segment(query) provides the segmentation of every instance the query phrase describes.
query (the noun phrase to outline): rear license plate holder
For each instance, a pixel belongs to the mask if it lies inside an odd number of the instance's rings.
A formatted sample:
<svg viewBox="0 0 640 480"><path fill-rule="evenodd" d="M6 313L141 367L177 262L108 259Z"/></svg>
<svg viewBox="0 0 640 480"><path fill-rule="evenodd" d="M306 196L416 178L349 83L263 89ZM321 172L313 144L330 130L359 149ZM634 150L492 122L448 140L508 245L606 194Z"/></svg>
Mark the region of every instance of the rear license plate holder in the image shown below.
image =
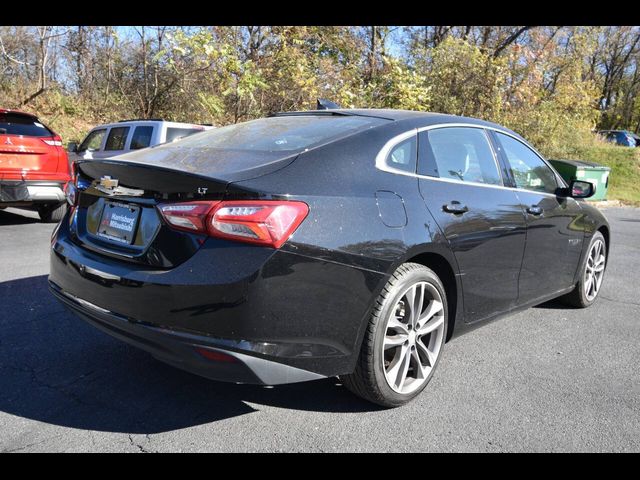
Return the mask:
<svg viewBox="0 0 640 480"><path fill-rule="evenodd" d="M97 235L108 240L125 245L131 245L135 238L136 231L140 216L140 206L118 202L113 202L107 201L104 206L98 228Z"/></svg>

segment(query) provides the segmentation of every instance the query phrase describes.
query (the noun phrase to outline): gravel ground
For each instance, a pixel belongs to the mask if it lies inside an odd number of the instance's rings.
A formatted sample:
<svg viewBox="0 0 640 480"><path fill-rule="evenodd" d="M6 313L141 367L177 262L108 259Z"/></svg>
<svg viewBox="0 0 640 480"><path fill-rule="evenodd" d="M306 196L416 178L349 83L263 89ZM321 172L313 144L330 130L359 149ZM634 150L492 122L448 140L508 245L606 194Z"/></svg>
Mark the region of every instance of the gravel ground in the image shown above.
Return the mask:
<svg viewBox="0 0 640 480"><path fill-rule="evenodd" d="M589 310L575 310L553 301L490 324L447 344L440 366L427 390L411 404L392 410L382 410L351 395L334 379L270 388L213 382L166 366L145 353L121 343L72 316L49 295L46 286L49 239L53 226L37 223L35 213L11 209L0 211L0 294L3 302L0 322L0 451L128 451L132 452L181 451L640 451L640 377L636 368L640 361L640 208L606 208L605 213L611 222L613 242L610 261L600 298Z"/></svg>

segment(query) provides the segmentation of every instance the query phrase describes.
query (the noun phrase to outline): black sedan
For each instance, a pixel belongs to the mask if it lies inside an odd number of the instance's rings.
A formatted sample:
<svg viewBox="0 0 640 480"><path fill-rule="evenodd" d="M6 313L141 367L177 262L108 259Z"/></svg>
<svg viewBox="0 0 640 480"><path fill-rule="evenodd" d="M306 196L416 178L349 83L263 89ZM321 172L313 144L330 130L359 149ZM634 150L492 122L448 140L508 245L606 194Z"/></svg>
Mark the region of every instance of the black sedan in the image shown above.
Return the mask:
<svg viewBox="0 0 640 480"><path fill-rule="evenodd" d="M559 296L578 308L594 303L602 284L610 242L609 224L600 212L580 199L594 194L592 184L576 181L569 186L520 135L493 123L450 115L391 110L333 110L286 113L208 131L178 141L107 160L82 161L67 193L71 208L52 235L50 284L51 293L80 317L111 335L147 351L164 362L213 379L242 383L279 384L339 375L347 389L383 406L399 406L419 394L433 375L447 340L494 319Z"/></svg>

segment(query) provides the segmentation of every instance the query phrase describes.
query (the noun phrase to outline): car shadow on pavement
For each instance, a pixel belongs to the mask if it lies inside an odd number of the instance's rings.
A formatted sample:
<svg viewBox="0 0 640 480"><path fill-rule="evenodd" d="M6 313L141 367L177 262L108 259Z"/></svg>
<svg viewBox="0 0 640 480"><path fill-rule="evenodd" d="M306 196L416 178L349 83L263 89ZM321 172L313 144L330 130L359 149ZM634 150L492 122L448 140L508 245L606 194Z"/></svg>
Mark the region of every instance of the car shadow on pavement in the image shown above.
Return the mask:
<svg viewBox="0 0 640 480"><path fill-rule="evenodd" d="M556 298L538 305L531 308L541 309L562 310L574 310L577 308L564 303L560 299Z"/></svg>
<svg viewBox="0 0 640 480"><path fill-rule="evenodd" d="M37 218L33 218L28 216L22 215L14 211L0 210L0 226L7 225L19 225L37 223L40 221Z"/></svg>
<svg viewBox="0 0 640 480"><path fill-rule="evenodd" d="M71 428L135 434L151 434L194 426L254 412L265 406L298 410L328 412L351 412L374 411L380 409L354 396L344 389L335 378L298 384L267 387L214 382L163 364L146 353L118 341L92 327L70 313L50 295L47 289L47 277L43 275L0 283L0 296L3 300L0 328L0 411L16 416Z"/></svg>

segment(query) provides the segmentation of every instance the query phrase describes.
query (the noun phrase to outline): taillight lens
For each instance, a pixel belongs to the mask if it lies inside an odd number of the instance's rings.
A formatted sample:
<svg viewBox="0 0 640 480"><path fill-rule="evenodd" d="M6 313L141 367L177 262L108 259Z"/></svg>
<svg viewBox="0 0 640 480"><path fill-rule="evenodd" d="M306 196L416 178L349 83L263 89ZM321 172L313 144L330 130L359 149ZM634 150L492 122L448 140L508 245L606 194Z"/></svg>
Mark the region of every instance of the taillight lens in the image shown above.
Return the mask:
<svg viewBox="0 0 640 480"><path fill-rule="evenodd" d="M162 214L166 221L173 227L177 229L194 232L207 233L207 217L212 208L220 202L215 202L199 201L197 202L171 204L166 204L159 207Z"/></svg>
<svg viewBox="0 0 640 480"><path fill-rule="evenodd" d="M61 147L62 146L62 142L61 137L57 136L55 136L51 138L45 138L41 140L48 145L53 146L57 146Z"/></svg>
<svg viewBox="0 0 640 480"><path fill-rule="evenodd" d="M159 209L167 223L174 228L186 231L204 233L213 237L224 238L263 245L278 248L284 244L307 216L309 209L306 203L297 201L259 201L202 201L159 205Z"/></svg>

